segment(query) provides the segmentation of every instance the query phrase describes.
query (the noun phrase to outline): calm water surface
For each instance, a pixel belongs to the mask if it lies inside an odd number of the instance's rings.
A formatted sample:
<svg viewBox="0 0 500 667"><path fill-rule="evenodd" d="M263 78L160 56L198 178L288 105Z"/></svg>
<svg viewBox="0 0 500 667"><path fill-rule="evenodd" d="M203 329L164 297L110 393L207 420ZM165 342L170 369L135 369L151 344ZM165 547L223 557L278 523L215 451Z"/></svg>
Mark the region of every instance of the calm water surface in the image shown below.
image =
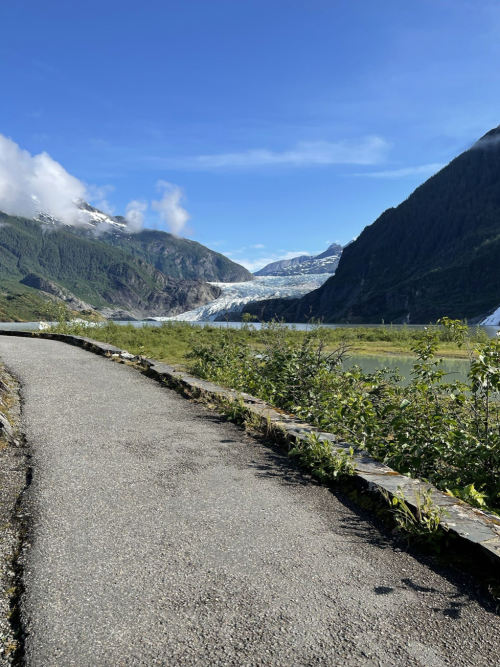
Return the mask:
<svg viewBox="0 0 500 667"><path fill-rule="evenodd" d="M388 368L392 370L397 370L406 379L400 383L406 386L410 377L413 363L415 362L415 357L380 355L358 355L352 354L344 364L345 368L354 365L359 365L366 373L371 373L380 368ZM469 367L468 361L464 359L444 359L441 367L448 375L443 380L450 382L455 380L467 381L467 374Z"/></svg>

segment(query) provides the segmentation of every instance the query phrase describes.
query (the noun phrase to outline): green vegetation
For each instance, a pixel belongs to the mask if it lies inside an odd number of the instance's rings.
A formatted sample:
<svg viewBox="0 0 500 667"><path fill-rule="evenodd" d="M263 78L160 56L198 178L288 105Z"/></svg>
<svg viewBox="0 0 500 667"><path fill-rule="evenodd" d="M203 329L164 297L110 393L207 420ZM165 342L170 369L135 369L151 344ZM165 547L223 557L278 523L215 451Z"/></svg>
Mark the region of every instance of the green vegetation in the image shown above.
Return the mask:
<svg viewBox="0 0 500 667"><path fill-rule="evenodd" d="M386 490L381 492L390 507L399 532L414 542L422 542L439 551L441 540L449 530L442 520L447 514L445 509L435 504L432 497L432 489L414 491L416 506L414 511L409 507L402 488L398 487L397 491L391 498Z"/></svg>
<svg viewBox="0 0 500 667"><path fill-rule="evenodd" d="M202 327L193 327L187 323L177 322L165 322L161 327L149 326L137 328L130 324L121 325L111 321L106 322L105 324L90 328L84 324L61 321L50 330L56 332L91 337L97 340L111 344L126 350L133 354L146 356L171 364L184 366L188 361L186 356L189 352L192 336L201 331Z"/></svg>
<svg viewBox="0 0 500 667"><path fill-rule="evenodd" d="M146 326L137 328L130 324L119 325L112 322L91 331L92 337L128 350L132 353L145 355L171 364L185 366L191 364L188 356L191 346L191 342L201 336L207 337L220 335L220 327L195 325L183 322L163 322L162 326ZM412 346L421 339L422 332L403 325L403 327L360 327L344 329L323 329L324 352L331 352L337 349L339 345L345 345L351 353L411 355ZM430 327L437 339L437 352L444 357L467 357L467 351L456 343L448 329L441 327ZM266 326L262 334L254 326L245 326L240 329L231 329L230 335L235 342L249 345L258 351L264 348L267 332ZM57 328L58 332L79 335L89 335L89 330L83 325L61 322ZM482 329L470 329L468 333L471 345L488 342L488 338ZM292 344L300 345L308 333L289 328L288 335Z"/></svg>
<svg viewBox="0 0 500 667"><path fill-rule="evenodd" d="M33 273L55 281L83 300L97 307L112 304L112 293L132 282L138 292L146 292L158 287L154 269L134 259L124 252L96 241L82 238L64 230L46 231L40 223L32 220L0 214L0 281L12 284L15 279L19 280L28 274Z"/></svg>
<svg viewBox="0 0 500 667"><path fill-rule="evenodd" d="M17 322L36 321L42 319L56 319L60 312L54 306L54 302L44 298L35 290L19 285L14 284L10 285L3 285L3 289L0 293L0 322ZM65 309L65 316L69 316L67 309Z"/></svg>
<svg viewBox="0 0 500 667"><path fill-rule="evenodd" d="M310 329L298 344L284 325L271 323L259 333L261 350L240 340L231 329L199 332L192 342L193 371L200 376L259 397L278 407L291 412L326 431L334 433L375 456L403 474L424 479L462 498L472 498L469 485L481 494L482 505L500 510L500 341L496 339L487 342L471 344L468 329L457 322L445 320L446 332L467 349L470 359L469 384L458 381L447 382L440 360L435 358L438 334L432 330L423 331L412 347L416 357L409 385L402 387L396 373L385 369L367 375L360 367L342 368L348 347L341 345L334 352L327 352L325 342L327 331L321 327Z"/></svg>
<svg viewBox="0 0 500 667"><path fill-rule="evenodd" d="M317 434L312 433L305 442L298 442L294 448L290 450L289 455L294 457L299 461L300 465L308 470L322 482L328 482L335 481L343 477L348 477L354 474L356 465L354 459L354 450L351 446L347 451L341 448L336 448L330 441L323 439Z"/></svg>
<svg viewBox="0 0 500 667"><path fill-rule="evenodd" d="M142 259L154 266L166 275L180 279L193 279L220 282L238 282L252 280L253 276L248 270L232 261L228 258L194 241L175 236L166 232L155 230L144 230L139 233L131 235L125 235L113 233L102 235L101 241L117 247L134 256Z"/></svg>
<svg viewBox="0 0 500 667"><path fill-rule="evenodd" d="M17 300L8 310L11 319L27 319L22 315L32 313L30 319L36 319L36 307L30 308L29 303L37 294L40 301L44 294L34 289L22 291L18 282L29 276L55 282L55 288L62 287L86 303L96 308L104 307L121 308L142 314L161 314L186 310L208 302L217 296L219 292L215 287L201 282L185 282L166 276L154 267L143 260L95 239L86 238L62 228L52 228L48 230L38 221L0 214L0 288L8 295L31 294L26 303ZM18 304L23 314L14 309Z"/></svg>
<svg viewBox="0 0 500 667"><path fill-rule="evenodd" d="M500 248L500 127L488 133L477 145L463 153L422 185L398 207L386 210L372 225L366 227L357 239L343 251L336 274L317 290L293 302L280 301L272 304L274 313L291 322L302 322L313 316L328 322L398 322L427 323L445 315L456 318L472 318L486 313L500 305L500 274L498 267Z"/></svg>

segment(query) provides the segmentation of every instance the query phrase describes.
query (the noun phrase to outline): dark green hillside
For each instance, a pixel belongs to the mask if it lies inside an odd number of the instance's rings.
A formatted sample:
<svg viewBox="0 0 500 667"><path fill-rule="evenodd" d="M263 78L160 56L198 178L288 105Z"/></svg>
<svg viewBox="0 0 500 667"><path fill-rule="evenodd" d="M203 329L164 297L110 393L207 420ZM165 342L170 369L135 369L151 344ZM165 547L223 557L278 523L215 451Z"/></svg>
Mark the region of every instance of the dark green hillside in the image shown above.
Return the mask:
<svg viewBox="0 0 500 667"><path fill-rule="evenodd" d="M473 147L453 160L450 164L422 185L402 204L385 212L344 250L336 274L319 289L292 303L281 303L277 308L288 321L301 321L311 316L323 318L327 322L346 321L355 322L406 321L414 323L427 323L444 315L457 318L473 318L500 306L500 127L486 135Z"/></svg>
<svg viewBox="0 0 500 667"><path fill-rule="evenodd" d="M0 277L6 279L21 278L30 273L36 273L55 281L68 289L81 299L88 301L97 306L110 303L103 297L103 293L113 288L114 283L113 276L129 274L130 279L134 273L137 283L150 288L154 288L154 281L140 265L122 251L74 235L63 230L47 231L37 222L23 218L13 217L0 213Z"/></svg>
<svg viewBox="0 0 500 667"><path fill-rule="evenodd" d="M0 214L0 286L7 293L12 293L12 285L31 274L53 281L95 308L104 307L131 309L140 316L145 315L173 314L206 303L216 297L220 291L216 288L197 281L180 281L167 277L145 261L131 256L119 248L115 248L96 240L86 239L60 228L49 230L36 221ZM29 288L24 287L24 293L30 293Z"/></svg>
<svg viewBox="0 0 500 667"><path fill-rule="evenodd" d="M113 233L105 234L100 238L103 242L116 246L133 255L141 258L154 266L164 274L175 278L219 282L241 282L254 279L252 274L243 267L221 254L213 251L197 242L175 236L166 232L154 230L144 230L139 233L131 235Z"/></svg>

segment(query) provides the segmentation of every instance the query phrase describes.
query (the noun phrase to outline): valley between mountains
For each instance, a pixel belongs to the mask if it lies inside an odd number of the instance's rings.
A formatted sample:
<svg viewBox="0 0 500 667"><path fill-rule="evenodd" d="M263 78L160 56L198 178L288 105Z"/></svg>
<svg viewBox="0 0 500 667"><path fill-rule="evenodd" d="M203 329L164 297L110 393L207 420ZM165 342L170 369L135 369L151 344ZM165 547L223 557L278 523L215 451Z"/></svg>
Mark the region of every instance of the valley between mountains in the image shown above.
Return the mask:
<svg viewBox="0 0 500 667"><path fill-rule="evenodd" d="M66 224L47 212L40 212L33 220L0 213L0 320L56 319L60 314L121 320L174 318L190 321L241 319L244 315L264 320L276 318L291 322L305 322L312 318L329 323L389 323L428 324L443 316L497 325L500 321L500 127L496 127L422 185L399 206L387 210L344 248L335 242L323 253L275 261L253 274L233 260L194 241L157 230L146 229L132 234L124 217L108 215L81 200L76 203L83 216L81 224Z"/></svg>

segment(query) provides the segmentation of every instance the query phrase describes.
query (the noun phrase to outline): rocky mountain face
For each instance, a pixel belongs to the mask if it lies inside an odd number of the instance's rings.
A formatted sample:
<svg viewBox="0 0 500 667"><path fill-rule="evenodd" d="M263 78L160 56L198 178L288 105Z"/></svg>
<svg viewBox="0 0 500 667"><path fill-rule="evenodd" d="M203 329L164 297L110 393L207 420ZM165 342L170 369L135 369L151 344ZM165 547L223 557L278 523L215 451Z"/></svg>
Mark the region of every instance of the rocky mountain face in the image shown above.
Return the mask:
<svg viewBox="0 0 500 667"><path fill-rule="evenodd" d="M144 230L135 234L128 234L105 233L99 238L102 242L110 244L146 261L165 274L180 279L193 279L214 282L241 282L253 280L253 276L248 270L221 254L213 251L197 242L157 230Z"/></svg>
<svg viewBox="0 0 500 667"><path fill-rule="evenodd" d="M254 276L286 276L307 275L335 273L342 251L342 246L333 242L325 252L315 256L305 255L289 259L277 261L269 264L259 271L255 272Z"/></svg>
<svg viewBox="0 0 500 667"><path fill-rule="evenodd" d="M470 148L422 185L403 203L386 211L343 251L337 271L324 285L298 300L269 304L271 312L292 322L302 322L314 316L328 322L373 323L388 322L429 323L443 316L472 319L493 311L500 302L500 137L499 127L489 132Z"/></svg>
<svg viewBox="0 0 500 667"><path fill-rule="evenodd" d="M225 256L210 249L197 242L162 231L145 229L137 233L130 234L125 219L120 216L111 216L93 207L81 199L78 203L87 220L77 227L63 224L51 215L43 213L38 214L38 220L45 225L64 229L69 232L116 247L151 264L163 273L173 278L214 282L240 282L253 280L253 275L246 269Z"/></svg>
<svg viewBox="0 0 500 667"><path fill-rule="evenodd" d="M83 301L77 297L68 290L55 283L33 273L32 272L19 281L22 284L42 292L50 297L54 297L55 300L62 302L72 311L86 313L94 310L93 306Z"/></svg>
<svg viewBox="0 0 500 667"><path fill-rule="evenodd" d="M168 316L206 304L219 296L221 288L196 280L181 280L166 275L139 257L134 257L119 248L75 234L72 229L45 221L43 225L36 221L0 213L0 288L7 293L17 294L21 290L35 292L66 303L73 310L85 310L89 307L100 311L108 317L119 310L122 316L124 311L136 318L148 316ZM51 231L47 231L46 224L52 225Z"/></svg>
<svg viewBox="0 0 500 667"><path fill-rule="evenodd" d="M141 284L136 285L136 275L126 269L119 268L115 274L112 289L103 293L103 297L114 306L118 305L122 308L110 307L101 307L100 311L105 317L113 319L143 319L147 317L170 317L202 306L214 300L220 295L221 291L219 287L200 281L180 280L162 275L161 279L155 280L155 285L149 289Z"/></svg>

